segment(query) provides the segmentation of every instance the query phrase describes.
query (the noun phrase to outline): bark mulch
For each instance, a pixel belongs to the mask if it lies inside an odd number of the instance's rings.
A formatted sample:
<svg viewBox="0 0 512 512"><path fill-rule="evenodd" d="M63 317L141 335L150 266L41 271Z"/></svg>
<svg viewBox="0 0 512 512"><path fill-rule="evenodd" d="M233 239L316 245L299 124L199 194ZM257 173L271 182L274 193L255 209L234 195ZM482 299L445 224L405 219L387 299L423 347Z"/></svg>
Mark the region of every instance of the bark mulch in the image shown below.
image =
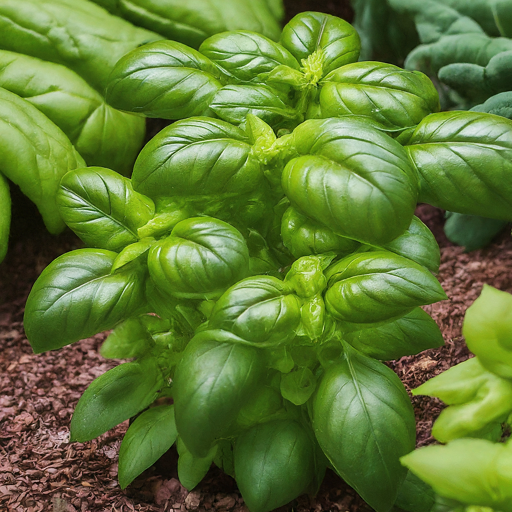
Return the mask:
<svg viewBox="0 0 512 512"><path fill-rule="evenodd" d="M10 512L104 512L164 512L192 510L198 511L239 512L247 510L233 480L214 467L197 488L188 493L177 481L176 455L172 452L122 492L117 482L117 452L127 424L123 424L95 441L69 444L69 424L75 404L89 383L120 362L106 360L99 356L98 349L105 336L99 335L54 352L34 355L24 335L22 323L23 306L32 283L43 268L59 254L78 247L80 243L69 233L54 239L37 224L27 227L30 237L13 241L7 258L0 268L0 288L3 300L0 306L0 510ZM450 299L425 308L441 326L446 343L444 347L389 363L409 390L470 356L460 335L464 311L477 298L484 282L512 293L512 239L506 231L488 248L467 254L461 248L452 246L442 235L442 213L432 207L420 206L417 212L438 237L442 256L439 278ZM332 472L328 473L319 493L314 499L304 496L279 511L314 512L369 512L368 506ZM418 423L418 445L431 443L430 430L442 407L439 401L425 397L414 397L413 401ZM15 227L23 220L15 219Z"/></svg>

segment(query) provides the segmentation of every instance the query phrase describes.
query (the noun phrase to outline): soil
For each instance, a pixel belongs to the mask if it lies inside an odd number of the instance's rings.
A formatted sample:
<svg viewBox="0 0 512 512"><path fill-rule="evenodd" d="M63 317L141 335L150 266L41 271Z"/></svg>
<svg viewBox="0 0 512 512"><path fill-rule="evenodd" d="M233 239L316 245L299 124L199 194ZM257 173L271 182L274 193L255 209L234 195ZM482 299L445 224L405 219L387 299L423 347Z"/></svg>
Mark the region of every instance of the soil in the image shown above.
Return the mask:
<svg viewBox="0 0 512 512"><path fill-rule="evenodd" d="M92 380L120 362L103 359L97 351L105 335L99 335L54 352L34 355L24 334L22 323L24 303L33 283L44 267L60 254L82 246L70 232L54 238L46 232L32 205L14 189L13 228L8 256L0 270L0 511L15 512L129 512L181 512L185 510L227 512L247 512L233 480L214 467L197 488L190 493L178 483L176 469L176 454L171 452L159 463L147 471L123 492L117 482L117 452L128 422L89 443L69 443L69 421L78 399ZM470 356L460 331L465 310L478 296L484 282L512 293L512 238L508 231L501 234L488 248L468 253L450 243L442 232L443 212L423 204L416 212L435 234L441 249L441 266L438 277L449 299L425 308L438 323L444 336L446 346L388 363L402 380L408 390ZM370 512L368 507L335 473L329 472L316 498L303 496L279 511L314 512ZM418 446L431 443L430 429L443 406L439 401L425 397L412 398L416 415ZM287 19L302 10L320 10L352 19L348 2L303 0L288 3Z"/></svg>

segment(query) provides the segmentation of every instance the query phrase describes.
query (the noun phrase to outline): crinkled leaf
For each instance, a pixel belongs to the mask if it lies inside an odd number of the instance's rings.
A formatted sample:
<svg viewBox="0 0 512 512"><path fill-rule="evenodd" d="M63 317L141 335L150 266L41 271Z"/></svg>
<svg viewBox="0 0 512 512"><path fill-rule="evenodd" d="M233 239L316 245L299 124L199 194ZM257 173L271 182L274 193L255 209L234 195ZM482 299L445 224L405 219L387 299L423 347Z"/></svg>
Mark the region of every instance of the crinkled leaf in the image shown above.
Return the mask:
<svg viewBox="0 0 512 512"><path fill-rule="evenodd" d="M321 448L339 475L360 494L363 499L378 512L388 512L395 501L407 472L398 459L415 448L415 427L414 412L406 391L396 374L384 365L355 351L345 344L345 355L343 359L327 368L319 383L312 405L312 418L314 431Z"/></svg>
<svg viewBox="0 0 512 512"><path fill-rule="evenodd" d="M138 241L137 229L147 223L154 216L155 208L152 200L134 191L130 180L109 169L94 167L89 167L70 172L63 177L57 197L57 203L62 217L66 223L88 246L101 248L118 252L128 245Z"/></svg>
<svg viewBox="0 0 512 512"><path fill-rule="evenodd" d="M119 450L119 461L118 478L121 489L125 488L139 475L154 464L176 441L177 433L174 417L174 405L161 405L152 407L141 413L129 427L124 437Z"/></svg>
<svg viewBox="0 0 512 512"><path fill-rule="evenodd" d="M148 407L157 397L160 389L165 385L164 377L157 364L156 358L148 357L135 362L124 363L108 371L93 381L86 390L77 404L73 415L70 427L70 441L86 442L99 436Z"/></svg>
<svg viewBox="0 0 512 512"><path fill-rule="evenodd" d="M492 96L486 100L483 104L477 105L471 109L473 111L484 112L512 119L512 91L507 91Z"/></svg>
<svg viewBox="0 0 512 512"><path fill-rule="evenodd" d="M117 253L96 249L79 249L63 255L52 262L41 274L34 285L27 300L24 318L25 331L35 353L56 349L114 327L119 322L129 317L136 311L145 305L144 289L145 281L145 268L136 262L126 266L120 271L114 274L109 273Z"/></svg>

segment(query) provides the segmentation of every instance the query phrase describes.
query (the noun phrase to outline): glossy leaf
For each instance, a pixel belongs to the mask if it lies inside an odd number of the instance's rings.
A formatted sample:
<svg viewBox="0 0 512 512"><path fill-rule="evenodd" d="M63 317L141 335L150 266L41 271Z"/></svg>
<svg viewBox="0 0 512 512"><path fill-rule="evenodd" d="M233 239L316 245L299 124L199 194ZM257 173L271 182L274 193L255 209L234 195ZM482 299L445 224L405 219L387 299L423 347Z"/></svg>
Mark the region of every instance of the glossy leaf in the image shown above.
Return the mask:
<svg viewBox="0 0 512 512"><path fill-rule="evenodd" d="M155 400L165 383L164 377L158 366L155 358L150 357L134 362L124 363L106 372L91 383L80 399L75 408L70 427L70 441L86 442L99 436L119 424L135 415L147 407Z"/></svg>
<svg viewBox="0 0 512 512"><path fill-rule="evenodd" d="M417 127L406 148L420 175L421 189L419 200L450 211L505 220L511 220L512 189L506 177L512 172L512 121L501 117L479 112L444 112L427 116Z"/></svg>
<svg viewBox="0 0 512 512"><path fill-rule="evenodd" d="M425 268L408 259L386 251L376 251L347 256L330 267L326 272L328 280L328 289L325 296L327 310L337 319L345 322L365 324L395 319L408 313L418 306L432 303L447 298L436 278Z"/></svg>
<svg viewBox="0 0 512 512"><path fill-rule="evenodd" d="M62 179L60 189L57 195L57 203L62 217L66 223L88 246L101 248L113 251L119 251L128 245L138 241L137 229L145 224L154 216L155 208L152 200L134 191L130 180L109 169L92 167L79 169L66 174Z"/></svg>
<svg viewBox="0 0 512 512"><path fill-rule="evenodd" d="M153 245L149 252L148 261L149 274L155 285L166 294L178 298L193 298L206 299L219 297L226 288L247 275L249 267L249 255L247 246L242 234L230 225L217 219L206 217L195 217L179 222L174 228L170 236Z"/></svg>
<svg viewBox="0 0 512 512"><path fill-rule="evenodd" d="M249 509L254 512L268 512L285 504L307 491L315 478L315 454L314 445L303 427L298 422L286 419L273 421L254 426L236 439L234 451L235 477L243 498Z"/></svg>
<svg viewBox="0 0 512 512"><path fill-rule="evenodd" d="M329 119L305 121L292 134L293 146L300 156L289 161L282 174L282 186L293 206L309 217L323 224L338 235L374 245L386 244L398 236L409 227L417 200L417 177L401 145L387 136L359 120Z"/></svg>
<svg viewBox="0 0 512 512"><path fill-rule="evenodd" d="M137 48L120 59L112 71L106 91L107 102L115 108L136 113L143 114L148 117L156 117L175 120L200 115L208 115L209 105L215 93L222 85L222 78L219 70L211 61L195 50L175 41L160 41Z"/></svg>
<svg viewBox="0 0 512 512"><path fill-rule="evenodd" d="M439 111L439 99L438 94L433 84L427 76L419 72L413 72L388 64L377 62L359 62L346 65L335 70L325 77L321 84L319 100L322 117L340 117L346 115L364 115L381 123L384 127L394 129L415 126L428 114Z"/></svg>
<svg viewBox="0 0 512 512"><path fill-rule="evenodd" d="M20 187L21 191L38 207L47 228L51 233L56 234L63 230L65 226L57 209L55 198L61 177L68 171L85 165L83 160L60 129L38 110L20 97L0 87L0 139L9 142L0 145L0 172Z"/></svg>
<svg viewBox="0 0 512 512"><path fill-rule="evenodd" d="M119 322L129 317L145 304L144 291L145 269L136 263L127 266L115 274L109 273L117 253L96 249L79 249L60 256L46 268L35 283L27 300L24 319L25 331L35 353L56 349L114 327Z"/></svg>
<svg viewBox="0 0 512 512"><path fill-rule="evenodd" d="M0 263L5 257L7 252L10 227L11 211L11 202L8 182L0 172Z"/></svg>
<svg viewBox="0 0 512 512"><path fill-rule="evenodd" d="M396 374L384 365L355 351L345 344L345 356L340 362L332 364L325 372L319 383L312 404L312 418L314 431L321 448L339 475L360 494L365 501L378 512L388 512L395 501L406 474L405 468L400 464L399 457L411 451L415 445L415 426L414 413L406 391Z"/></svg>
<svg viewBox="0 0 512 512"><path fill-rule="evenodd" d="M148 330L139 317L129 318L116 326L108 336L101 346L100 353L104 358L123 359L129 359L142 356L154 346L154 342Z"/></svg>
<svg viewBox="0 0 512 512"><path fill-rule="evenodd" d="M346 64L357 61L360 49L360 42L358 34L349 23L339 18L327 14L316 12L305 12L297 15L283 28L280 43L301 63L316 51L323 55L323 62L321 76L325 76L329 72Z"/></svg>
<svg viewBox="0 0 512 512"><path fill-rule="evenodd" d="M213 446L209 453L204 457L196 457L191 454L180 438L178 438L177 447L179 456L178 461L178 477L182 485L189 491L196 487L206 475L211 466L217 450L217 446Z"/></svg>
<svg viewBox="0 0 512 512"><path fill-rule="evenodd" d="M312 371L308 368L303 367L289 373L282 375L280 386L282 396L291 402L295 405L301 405L307 402L315 390L317 381Z"/></svg>
<svg viewBox="0 0 512 512"><path fill-rule="evenodd" d="M170 405L152 407L141 413L129 427L122 441L119 452L119 461L118 478L121 489L125 488L139 475L154 464L176 441L177 435L174 417L174 407Z"/></svg>
<svg viewBox="0 0 512 512"><path fill-rule="evenodd" d="M434 508L436 497L432 488L410 471L408 471L406 477L401 486L394 506L406 512L434 512ZM394 511L395 507L391 510Z"/></svg>
<svg viewBox="0 0 512 512"><path fill-rule="evenodd" d="M374 327L369 326L361 330L345 333L343 338L355 348L367 356L382 360L396 360L404 356L417 354L425 350L442 346L444 342L441 332L436 322L418 306L409 313L394 321Z"/></svg>
<svg viewBox="0 0 512 512"><path fill-rule="evenodd" d="M280 416L286 416L287 414L283 404L283 398L279 390L272 386L260 386L241 408L237 417L236 424L245 430L257 424L267 422L275 419Z"/></svg>
<svg viewBox="0 0 512 512"><path fill-rule="evenodd" d="M216 440L225 436L229 431L237 416L240 409L254 392L262 375L263 369L263 353L255 348L231 342L218 331L205 331L200 333L188 344L173 380L173 395L175 406L176 422L179 433L189 451L196 457L205 457Z"/></svg>
<svg viewBox="0 0 512 512"><path fill-rule="evenodd" d="M300 322L300 303L298 297L287 289L279 279L269 276L259 276L245 279L239 282L227 290L217 301L209 319L208 328L226 330L248 341L264 346L275 345L289 341L295 337L295 332Z"/></svg>

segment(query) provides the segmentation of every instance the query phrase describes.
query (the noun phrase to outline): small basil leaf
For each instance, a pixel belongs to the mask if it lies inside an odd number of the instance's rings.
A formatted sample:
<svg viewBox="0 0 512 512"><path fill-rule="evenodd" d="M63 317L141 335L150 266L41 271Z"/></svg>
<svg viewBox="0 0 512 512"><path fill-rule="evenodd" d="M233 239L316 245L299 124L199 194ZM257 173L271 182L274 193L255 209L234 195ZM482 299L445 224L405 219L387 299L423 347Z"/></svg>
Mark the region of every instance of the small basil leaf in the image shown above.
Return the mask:
<svg viewBox="0 0 512 512"><path fill-rule="evenodd" d="M60 189L57 195L57 204L62 217L66 223L88 246L101 248L117 252L126 246L138 241L137 229L147 223L154 215L155 207L152 200L134 191L130 180L109 169L90 167L67 173L62 179Z"/></svg>
<svg viewBox="0 0 512 512"><path fill-rule="evenodd" d="M129 359L142 356L152 348L155 344L145 325L141 321L140 317L130 318L122 322L115 327L103 343L100 349L100 353L104 358L121 359Z"/></svg>
<svg viewBox="0 0 512 512"><path fill-rule="evenodd" d="M296 405L301 405L307 402L315 390L316 386L316 378L311 370L308 368L303 367L289 373L282 375L281 379L280 388L282 397Z"/></svg>
<svg viewBox="0 0 512 512"><path fill-rule="evenodd" d="M242 406L250 397L257 388L264 368L262 352L255 348L225 341L225 337L214 332L204 331L195 336L186 348L182 359L176 370L173 382L173 396L175 405L176 423L180 436L191 453L197 457L205 457L216 440L228 434Z"/></svg>
<svg viewBox="0 0 512 512"><path fill-rule="evenodd" d="M406 512L433 512L433 508L435 503L435 494L432 488L427 484L418 478L415 474L410 471L409 470L399 490L395 506Z"/></svg>
<svg viewBox="0 0 512 512"><path fill-rule="evenodd" d="M337 17L322 13L314 12L306 12L296 15L283 29L280 42L299 62L306 59L315 52L321 52L323 56L322 77L331 71L344 65L358 60L360 48L360 39L355 29L347 22Z"/></svg>
<svg viewBox="0 0 512 512"><path fill-rule="evenodd" d="M277 420L254 426L236 439L234 450L235 477L245 502L252 512L268 512L286 504L307 491L315 478L315 455L314 444L302 425L295 421L287 420Z"/></svg>
<svg viewBox="0 0 512 512"><path fill-rule="evenodd" d="M314 431L320 446L338 474L361 495L364 500L378 512L387 512L394 503L406 474L405 468L401 466L399 458L415 448L415 423L413 409L406 391L396 374L384 365L355 351L345 344L345 355L343 360L328 367L320 381L313 399L311 411Z"/></svg>
<svg viewBox="0 0 512 512"><path fill-rule="evenodd" d="M415 307L432 303L447 298L441 286L435 277L425 268L410 260L386 251L376 251L347 256L333 265L325 272L329 281L325 299L327 310L336 318L342 321L353 323L371 323L394 319L410 312Z"/></svg>
<svg viewBox="0 0 512 512"><path fill-rule="evenodd" d="M504 220L511 220L512 188L507 178L512 171L512 121L503 117L477 112L445 112L429 115L419 124L407 145L406 149L420 176L420 193L419 200L450 211Z"/></svg>
<svg viewBox="0 0 512 512"><path fill-rule="evenodd" d="M208 217L195 217L179 222L174 228L170 236L154 244L150 250L148 258L149 273L154 284L165 294L179 298L209 299L219 297L226 288L247 275L249 268L249 252L243 236L234 227L220 220Z"/></svg>
<svg viewBox="0 0 512 512"><path fill-rule="evenodd" d="M117 109L143 114L149 117L157 117L174 120L199 115L208 115L209 105L215 93L222 85L220 72L212 62L197 51L174 41L160 41L137 48L120 59L111 73L106 91L106 101Z"/></svg>
<svg viewBox="0 0 512 512"><path fill-rule="evenodd" d="M236 424L240 427L245 430L257 424L266 422L272 419L276 419L276 416L287 414L283 404L283 398L279 390L272 386L261 386L249 399L241 408L237 417Z"/></svg>
<svg viewBox="0 0 512 512"><path fill-rule="evenodd" d="M10 227L11 211L11 203L9 186L7 181L0 172L0 263L5 257L7 252Z"/></svg>
<svg viewBox="0 0 512 512"><path fill-rule="evenodd" d="M345 333L343 338L359 351L370 357L386 361L399 359L404 356L417 354L421 351L442 346L444 342L441 332L436 322L418 306L409 313L394 321L374 327L370 325L366 329Z"/></svg>
<svg viewBox="0 0 512 512"><path fill-rule="evenodd" d="M121 489L125 488L139 475L154 464L176 441L177 435L174 417L174 405L161 405L150 408L139 415L128 429L124 437L119 450L119 461L118 478Z"/></svg>
<svg viewBox="0 0 512 512"><path fill-rule="evenodd" d="M79 249L63 255L52 262L41 274L34 285L27 300L24 319L25 331L35 353L56 349L114 327L119 322L129 317L145 303L144 293L145 269L136 263L126 266L116 274L109 273L116 256L114 252L96 249Z"/></svg>
<svg viewBox="0 0 512 512"><path fill-rule="evenodd" d="M178 438L177 447L179 456L178 463L178 477L182 485L189 491L196 487L201 481L207 473L211 466L217 451L217 445L213 446L209 453L204 457L196 457L190 453L180 437Z"/></svg>
<svg viewBox="0 0 512 512"><path fill-rule="evenodd" d="M473 111L491 113L489 114L499 115L508 119L512 119L512 91L502 92L503 93L496 94L487 99L483 104L477 105L471 109Z"/></svg>
<svg viewBox="0 0 512 512"><path fill-rule="evenodd" d="M297 61L284 47L261 35L253 32L238 30L214 35L204 41L199 50L204 55L238 80L245 82L264 83L267 76L273 69L280 65L284 65L299 70L299 65Z"/></svg>

